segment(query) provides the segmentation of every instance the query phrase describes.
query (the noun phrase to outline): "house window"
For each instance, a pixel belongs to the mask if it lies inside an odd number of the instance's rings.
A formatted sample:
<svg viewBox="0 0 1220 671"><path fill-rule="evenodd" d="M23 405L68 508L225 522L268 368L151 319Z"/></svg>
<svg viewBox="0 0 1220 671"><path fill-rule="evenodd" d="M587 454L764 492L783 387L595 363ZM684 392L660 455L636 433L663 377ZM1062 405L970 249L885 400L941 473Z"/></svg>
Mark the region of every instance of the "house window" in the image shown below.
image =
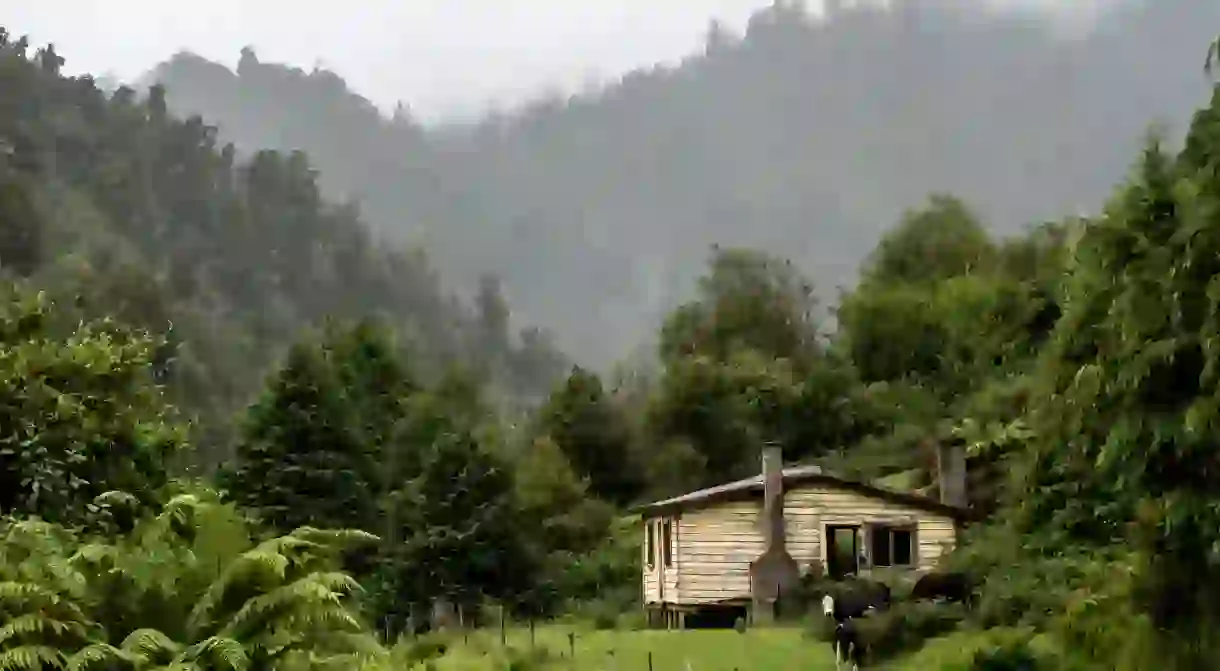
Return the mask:
<svg viewBox="0 0 1220 671"><path fill-rule="evenodd" d="M907 567L912 565L915 556L914 541L914 530L908 527L878 526L871 527L871 545L872 565L876 567Z"/></svg>
<svg viewBox="0 0 1220 671"><path fill-rule="evenodd" d="M655 524L650 520L646 525L645 557L648 568L653 568L655 564L655 537Z"/></svg>
<svg viewBox="0 0 1220 671"><path fill-rule="evenodd" d="M672 565L673 544L672 525L672 520L665 520L662 529L662 538L663 566L667 568Z"/></svg>

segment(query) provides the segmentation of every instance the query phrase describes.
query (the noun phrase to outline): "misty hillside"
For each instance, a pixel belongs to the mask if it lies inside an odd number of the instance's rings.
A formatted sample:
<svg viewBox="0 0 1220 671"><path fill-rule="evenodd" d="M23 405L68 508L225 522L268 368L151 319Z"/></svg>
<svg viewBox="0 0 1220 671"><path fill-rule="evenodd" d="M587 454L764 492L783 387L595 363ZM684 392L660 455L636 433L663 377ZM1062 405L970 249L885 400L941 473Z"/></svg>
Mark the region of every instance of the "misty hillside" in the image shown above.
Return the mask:
<svg viewBox="0 0 1220 671"><path fill-rule="evenodd" d="M194 417L199 461L207 465L223 459L235 413L254 398L265 376L288 347L328 321L379 318L399 333L412 352L412 368L423 376L438 376L450 362L460 362L518 400L544 396L566 364L536 330L514 339L507 331L503 316L508 309L493 282L485 282L477 304L461 303L443 289L425 256L379 241L353 207L321 197L314 170L304 154L261 151L244 161L197 117L179 119L168 112L163 90L154 87L143 97L128 87L104 93L91 78L61 75L64 60L50 47L36 49L0 28L0 203L0 279L18 278L73 309L66 320L106 316L167 339L158 355L161 379L186 415Z"/></svg>
<svg viewBox="0 0 1220 671"><path fill-rule="evenodd" d="M244 53L236 72L184 53L156 69L172 107L201 114L241 147L304 148L321 170L321 184L332 195L357 198L374 226L426 246L443 275L470 287L483 271L501 275L510 300L528 319L557 329L561 346L583 360L603 364L642 342L661 313L688 290L712 243L756 246L794 259L818 283L823 299L834 300L836 285L851 284L860 261L905 209L919 205L932 191L952 192L977 208L996 231L1012 232L1028 224L1098 208L1114 183L1127 172L1143 131L1154 121L1167 122L1177 138L1189 114L1208 94L1201 52L1220 20L1220 4L1210 0L1140 3L1107 14L1087 36L1069 39L1031 14L991 14L954 8L962 3L907 0L894 10L838 9L824 22L781 4L757 14L741 37L709 28L706 51L675 67L633 72L597 94L541 101L511 115L488 119L472 129L424 129L402 112L388 120L333 73L260 63L254 51Z"/></svg>

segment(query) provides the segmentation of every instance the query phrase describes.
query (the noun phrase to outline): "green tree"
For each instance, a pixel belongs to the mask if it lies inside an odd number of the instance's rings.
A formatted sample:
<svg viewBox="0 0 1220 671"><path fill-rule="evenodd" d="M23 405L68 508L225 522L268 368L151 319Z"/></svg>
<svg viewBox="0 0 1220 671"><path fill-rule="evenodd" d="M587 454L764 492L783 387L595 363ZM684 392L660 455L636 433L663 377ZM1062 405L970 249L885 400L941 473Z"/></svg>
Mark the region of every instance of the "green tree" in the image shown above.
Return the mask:
<svg viewBox="0 0 1220 671"><path fill-rule="evenodd" d="M265 523L278 530L288 530L303 526L368 529L377 516L377 484L369 480L377 460L356 425L356 413L334 368L330 366L319 346L301 343L290 349L283 368L272 378L264 395L251 407L233 465L221 479L233 500L257 513Z"/></svg>
<svg viewBox="0 0 1220 671"><path fill-rule="evenodd" d="M908 211L894 230L886 234L865 263L863 282L906 283L927 283L985 269L994 259L995 247L974 213L961 200L945 194L932 195L924 207Z"/></svg>
<svg viewBox="0 0 1220 671"><path fill-rule="evenodd" d="M1204 167L1220 148L1208 142L1206 115L1200 115L1181 159L1175 162L1154 140L1146 150L1132 180L1110 204L1105 217L1091 224L1079 242L1066 280L1065 313L1055 329L1035 394L1031 427L1037 439L1014 503L1019 527L1052 548L1078 544L1134 550L1136 559L1131 604L1156 628L1166 668L1199 668L1215 655L1217 642L1210 632L1220 615L1215 584L1220 572L1214 475L1220 466L1216 439L1218 380L1209 344L1220 335L1213 286L1220 271L1220 197L1214 175Z"/></svg>
<svg viewBox="0 0 1220 671"><path fill-rule="evenodd" d="M167 463L183 443L184 436L151 373L156 343L148 336L103 320L60 330L55 307L44 295L9 286L0 315L0 427L0 512L39 516L46 520L79 523L88 515L88 503L107 490L121 489L135 493L144 503L153 503L166 478Z"/></svg>
<svg viewBox="0 0 1220 671"><path fill-rule="evenodd" d="M789 457L797 456L799 448L792 440L794 428L794 409L801 403L801 385L787 360L773 360L749 350L736 353L730 361L723 363L704 357L688 357L669 366L659 385L649 410L650 439L670 443L673 450L684 443L692 447L706 467L700 484L711 485L757 472L757 453L764 441L783 444Z"/></svg>
<svg viewBox="0 0 1220 671"><path fill-rule="evenodd" d="M577 594L568 588L568 572L582 557L595 550L608 537L613 519L613 508L590 494L587 480L577 477L560 447L546 435L534 440L517 462L515 472L515 496L519 510L519 526L530 546L531 553L540 566L540 574L518 606L536 616L551 613L566 599L591 598L596 594Z"/></svg>
<svg viewBox="0 0 1220 671"><path fill-rule="evenodd" d="M40 267L44 261L42 214L36 210L30 188L25 184L25 179L5 164L11 159L6 156L3 141L0 139L0 267L21 277L27 277Z"/></svg>
<svg viewBox="0 0 1220 671"><path fill-rule="evenodd" d="M700 278L696 298L673 311L662 326L659 349L662 361L668 363L685 356L700 355L724 362L737 350L748 349L801 364L817 349L819 336L814 318L816 303L812 285L787 261L754 250L714 248L707 273Z"/></svg>
<svg viewBox="0 0 1220 671"><path fill-rule="evenodd" d="M456 420L446 411L446 398L429 393L412 397L410 424L426 427L432 438L423 448L419 473L391 495L386 505L399 530L397 543L385 549L380 575L381 598L394 600L388 610L401 625L408 608L422 609L439 597L470 610L484 598L517 601L528 589L536 572L520 528L511 467L479 443L472 428Z"/></svg>
<svg viewBox="0 0 1220 671"><path fill-rule="evenodd" d="M579 477L588 479L591 494L618 505L630 503L639 495L642 482L637 465L632 461L631 434L625 419L604 391L601 379L593 373L576 366L564 383L551 396L538 414L538 432L554 441Z"/></svg>

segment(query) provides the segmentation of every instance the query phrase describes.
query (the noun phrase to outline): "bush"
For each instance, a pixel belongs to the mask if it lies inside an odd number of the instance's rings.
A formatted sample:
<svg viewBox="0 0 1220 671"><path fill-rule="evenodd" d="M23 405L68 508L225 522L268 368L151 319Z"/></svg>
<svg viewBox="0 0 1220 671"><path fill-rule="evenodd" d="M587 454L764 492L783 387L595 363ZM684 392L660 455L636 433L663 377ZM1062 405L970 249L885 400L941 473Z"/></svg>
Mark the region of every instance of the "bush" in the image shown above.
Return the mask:
<svg viewBox="0 0 1220 671"><path fill-rule="evenodd" d="M971 664L971 671L1036 671L1046 667L1041 664L1039 658L1027 643L1017 642L1010 642L1005 644L986 649L976 651Z"/></svg>
<svg viewBox="0 0 1220 671"><path fill-rule="evenodd" d="M509 645L501 651L497 656L495 668L506 669L510 671L533 671L546 668L555 661L555 656L548 647L540 646L529 649L520 649Z"/></svg>
<svg viewBox="0 0 1220 671"><path fill-rule="evenodd" d="M0 609L13 632L0 638L0 659L56 659L67 668L148 668L167 665L176 668L211 668L213 656L225 655L229 666L264 668L269 649L281 652L285 662L328 659L342 668L356 668L386 653L360 620L355 608L356 581L337 570L342 553L351 546L374 544L378 538L364 533L301 528L287 535L256 542L244 517L230 505L215 503L212 492L175 495L155 516L145 516L126 534L104 539L36 520L0 520L0 582L10 586L0 594Z"/></svg>
<svg viewBox="0 0 1220 671"><path fill-rule="evenodd" d="M931 641L917 653L903 659L892 667L894 671L925 671L930 668L945 671L1099 671L1115 667L1090 665L1067 656L1057 640L1036 633L1031 629L1000 628L987 631L961 631Z"/></svg>
<svg viewBox="0 0 1220 671"><path fill-rule="evenodd" d="M405 662L411 667L424 662L444 656L448 650L450 642L450 635L440 632L430 632L412 640L405 645Z"/></svg>
<svg viewBox="0 0 1220 671"><path fill-rule="evenodd" d="M805 629L806 635L815 640L821 642L829 643L833 641L835 627L835 623L833 619L820 613L810 613L807 617L807 624Z"/></svg>
<svg viewBox="0 0 1220 671"><path fill-rule="evenodd" d="M919 649L927 640L948 634L956 629L966 619L966 610L958 604L919 602L897 603L887 611L876 612L857 620L861 639L867 647L872 660L885 660Z"/></svg>

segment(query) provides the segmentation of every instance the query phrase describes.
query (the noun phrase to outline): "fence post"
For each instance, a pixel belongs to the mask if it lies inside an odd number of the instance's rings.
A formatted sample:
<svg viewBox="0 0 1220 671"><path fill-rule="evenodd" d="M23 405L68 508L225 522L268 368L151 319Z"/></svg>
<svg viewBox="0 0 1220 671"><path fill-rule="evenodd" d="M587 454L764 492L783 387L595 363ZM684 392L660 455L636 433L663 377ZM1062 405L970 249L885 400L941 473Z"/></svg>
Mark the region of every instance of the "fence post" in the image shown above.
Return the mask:
<svg viewBox="0 0 1220 671"><path fill-rule="evenodd" d="M653 654L651 650L650 650L647 657L648 665L648 671L653 671Z"/></svg>
<svg viewBox="0 0 1220 671"><path fill-rule="evenodd" d="M505 609L503 603L500 606L500 635L502 647L506 645L506 630Z"/></svg>
<svg viewBox="0 0 1220 671"><path fill-rule="evenodd" d="M575 661L575 639L576 635L575 632L569 632L568 634L570 653L574 663Z"/></svg>
<svg viewBox="0 0 1220 671"><path fill-rule="evenodd" d="M531 617L529 624L530 645L532 649L536 647L535 628L535 620Z"/></svg>

